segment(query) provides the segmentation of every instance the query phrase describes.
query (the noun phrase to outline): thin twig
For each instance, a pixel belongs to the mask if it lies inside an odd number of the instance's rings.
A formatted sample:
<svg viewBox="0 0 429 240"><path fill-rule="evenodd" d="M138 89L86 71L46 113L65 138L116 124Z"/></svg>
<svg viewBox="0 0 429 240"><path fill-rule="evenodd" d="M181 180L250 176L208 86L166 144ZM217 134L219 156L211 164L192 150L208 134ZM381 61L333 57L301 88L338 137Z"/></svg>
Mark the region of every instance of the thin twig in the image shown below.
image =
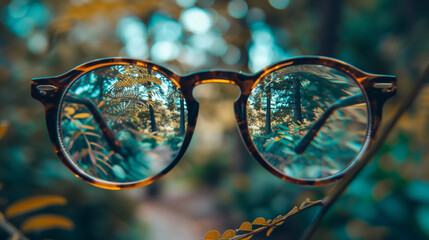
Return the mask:
<svg viewBox="0 0 429 240"><path fill-rule="evenodd" d="M329 209L347 188L351 182L355 179L358 174L368 163L377 152L381 146L382 146L388 135L392 130L399 119L404 113L413 103L423 88L423 86L429 77L429 67L428 65L423 73L415 83L413 87L401 103L398 109L390 120L380 132L379 136L375 143L369 149L363 157L357 164L355 168L353 168L344 180L332 190L330 194L326 196L323 202L323 206L319 214L302 239L307 240L312 236L322 218Z"/></svg>
<svg viewBox="0 0 429 240"><path fill-rule="evenodd" d="M26 240L30 240L22 233L13 225L5 218L2 212L0 212L0 228L13 237L10 239Z"/></svg>

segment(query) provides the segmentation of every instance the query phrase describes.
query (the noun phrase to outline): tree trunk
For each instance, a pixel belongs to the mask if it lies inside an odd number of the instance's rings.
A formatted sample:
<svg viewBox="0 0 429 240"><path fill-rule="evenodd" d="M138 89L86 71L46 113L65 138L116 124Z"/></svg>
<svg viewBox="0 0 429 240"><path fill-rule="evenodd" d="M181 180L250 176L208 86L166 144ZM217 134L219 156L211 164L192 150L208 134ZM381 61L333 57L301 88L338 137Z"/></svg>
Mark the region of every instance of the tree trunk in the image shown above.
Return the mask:
<svg viewBox="0 0 429 240"><path fill-rule="evenodd" d="M293 77L293 121L299 125L302 124L303 120L302 118L301 99L301 91L300 93L301 85L301 81L299 77L298 76L294 76L296 77Z"/></svg>
<svg viewBox="0 0 429 240"><path fill-rule="evenodd" d="M100 80L97 78L99 85L99 90L100 92L98 96L98 102L99 104L102 100L104 93L105 95L104 90L104 81ZM93 77L95 76L90 76Z"/></svg>
<svg viewBox="0 0 429 240"><path fill-rule="evenodd" d="M181 96L180 98L180 120L179 135L182 136L185 134L185 115L184 100Z"/></svg>
<svg viewBox="0 0 429 240"><path fill-rule="evenodd" d="M271 133L271 87L269 86L267 86L267 94L266 109L266 113L265 130L265 134L268 135Z"/></svg>
<svg viewBox="0 0 429 240"><path fill-rule="evenodd" d="M336 47L338 36L337 30L340 23L341 17L341 12L343 8L343 0L326 0L324 1L319 1L320 16L319 37L319 47L318 54L325 56L335 57L336 53Z"/></svg>
<svg viewBox="0 0 429 240"><path fill-rule="evenodd" d="M149 101L149 106L150 120L151 132L156 132L157 130L156 124L155 113L152 105L153 105L152 97L149 94L148 103Z"/></svg>

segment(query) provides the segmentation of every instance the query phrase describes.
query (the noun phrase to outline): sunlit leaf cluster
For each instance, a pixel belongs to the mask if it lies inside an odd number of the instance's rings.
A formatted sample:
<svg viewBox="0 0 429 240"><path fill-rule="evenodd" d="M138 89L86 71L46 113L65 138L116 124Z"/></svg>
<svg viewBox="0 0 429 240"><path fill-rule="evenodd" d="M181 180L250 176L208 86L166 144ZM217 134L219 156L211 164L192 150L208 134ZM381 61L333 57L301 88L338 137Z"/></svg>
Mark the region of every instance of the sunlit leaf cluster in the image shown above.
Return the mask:
<svg viewBox="0 0 429 240"><path fill-rule="evenodd" d="M279 215L272 220L270 219L266 220L265 218L261 217L256 218L253 222L243 222L238 229L234 230L230 229L227 230L221 235L218 231L214 230L207 232L203 240L225 240L230 239L239 240L246 240L250 239L255 235L261 232L265 232L266 237L270 236L274 229L281 225L289 218L297 214L302 211L312 207L321 205L324 203L320 200L316 201L312 201L308 198L306 198L299 207L295 206L294 205L293 209L284 215Z"/></svg>

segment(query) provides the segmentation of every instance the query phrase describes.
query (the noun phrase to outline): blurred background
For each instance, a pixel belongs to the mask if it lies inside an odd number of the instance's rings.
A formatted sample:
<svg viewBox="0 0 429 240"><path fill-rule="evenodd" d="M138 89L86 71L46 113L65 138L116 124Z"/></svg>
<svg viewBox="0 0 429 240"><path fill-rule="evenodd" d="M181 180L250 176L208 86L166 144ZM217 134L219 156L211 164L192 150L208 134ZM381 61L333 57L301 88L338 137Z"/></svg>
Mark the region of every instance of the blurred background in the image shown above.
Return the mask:
<svg viewBox="0 0 429 240"><path fill-rule="evenodd" d="M239 92L234 86L216 85L202 85L195 88L194 95L200 102L200 113L195 135L185 156L169 174L151 186L131 190L113 191L98 189L73 176L57 157L48 138L43 106L30 97L30 82L33 77L58 75L82 63L96 58L120 56L151 60L181 74L207 69L230 69L251 73L278 61L301 55L322 55L336 57L368 72L398 75L398 95L387 102L383 117L387 120L418 75L429 62L429 2L422 0L330 0L323 1L297 0L143 0L1 0L0 8L0 239L12 239L13 233L21 232L29 239L202 239L209 230L236 229L244 222L260 217L271 219L288 212L307 198L318 201L331 187L301 187L282 181L271 175L250 157L238 135L232 105ZM429 88L427 84L412 107L401 119L382 148L322 221L313 239L429 239ZM310 211L287 221L274 230L270 237L261 234L252 239L297 239L316 213Z"/></svg>

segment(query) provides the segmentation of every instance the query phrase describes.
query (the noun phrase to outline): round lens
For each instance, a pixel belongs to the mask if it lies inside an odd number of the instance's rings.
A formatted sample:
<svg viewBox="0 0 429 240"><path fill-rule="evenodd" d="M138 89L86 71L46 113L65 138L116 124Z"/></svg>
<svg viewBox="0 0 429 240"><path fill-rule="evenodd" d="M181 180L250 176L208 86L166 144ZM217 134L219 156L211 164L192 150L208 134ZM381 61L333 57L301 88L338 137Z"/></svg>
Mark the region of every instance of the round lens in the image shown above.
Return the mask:
<svg viewBox="0 0 429 240"><path fill-rule="evenodd" d="M320 65L312 65L306 64L281 68L264 76L253 90L248 100L247 117L250 134L258 151L269 164L287 177L302 180L316 180L336 176L341 173L355 162L366 141L368 125L368 111L366 101L361 89L356 81L346 74L331 67Z"/></svg>
<svg viewBox="0 0 429 240"><path fill-rule="evenodd" d="M115 65L94 70L83 75L72 84L63 97L60 116L60 126L63 146L73 164L86 174L91 177L111 182L131 182L140 181L158 174L170 164L178 153L184 137L187 112L185 102L178 87L164 75L154 70L145 67L133 65Z"/></svg>

